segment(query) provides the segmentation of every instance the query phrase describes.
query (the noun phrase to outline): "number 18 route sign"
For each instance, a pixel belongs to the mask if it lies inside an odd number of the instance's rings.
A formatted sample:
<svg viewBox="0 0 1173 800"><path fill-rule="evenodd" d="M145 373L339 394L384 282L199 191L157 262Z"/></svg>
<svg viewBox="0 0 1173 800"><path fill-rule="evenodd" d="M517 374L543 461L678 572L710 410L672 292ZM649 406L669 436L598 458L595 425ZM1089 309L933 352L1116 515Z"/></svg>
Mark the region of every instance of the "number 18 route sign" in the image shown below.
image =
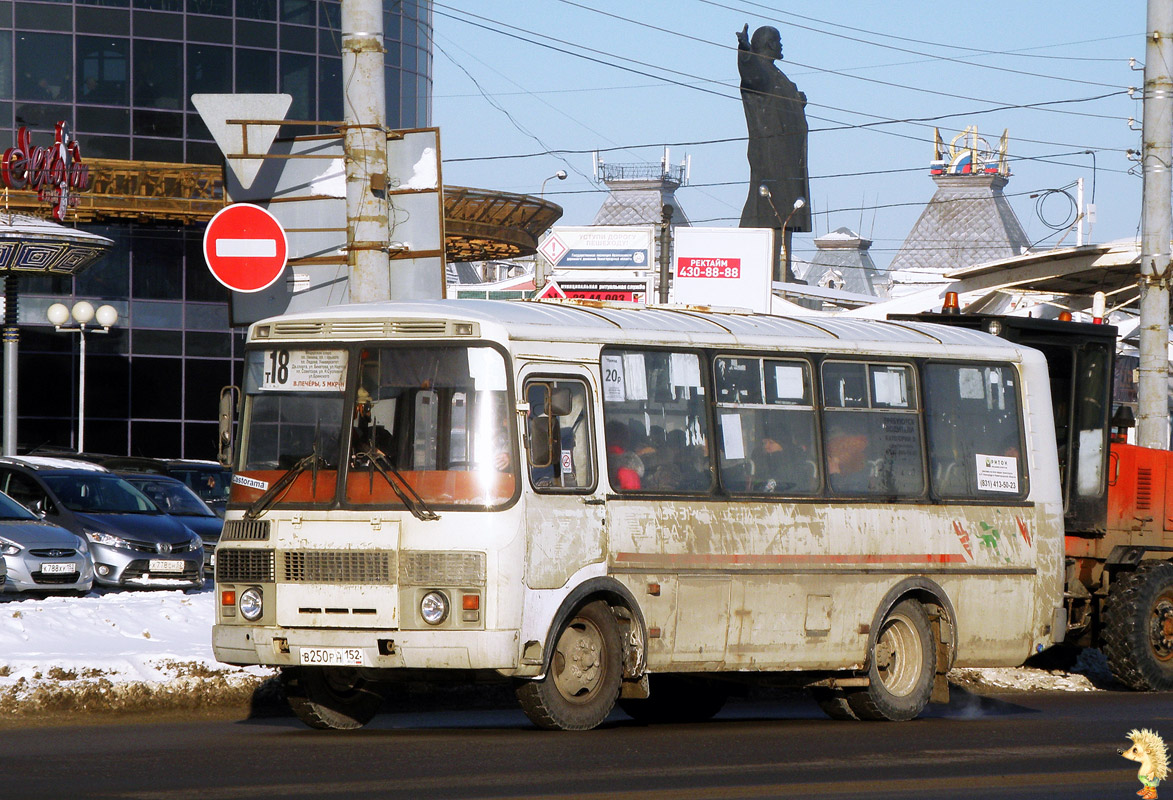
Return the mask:
<svg viewBox="0 0 1173 800"><path fill-rule="evenodd" d="M206 262L214 277L222 284L233 291L249 293L260 291L269 287L279 278L286 266L288 247L285 232L274 216L262 207L246 203L236 203L221 209L209 222L204 234L203 247Z"/></svg>

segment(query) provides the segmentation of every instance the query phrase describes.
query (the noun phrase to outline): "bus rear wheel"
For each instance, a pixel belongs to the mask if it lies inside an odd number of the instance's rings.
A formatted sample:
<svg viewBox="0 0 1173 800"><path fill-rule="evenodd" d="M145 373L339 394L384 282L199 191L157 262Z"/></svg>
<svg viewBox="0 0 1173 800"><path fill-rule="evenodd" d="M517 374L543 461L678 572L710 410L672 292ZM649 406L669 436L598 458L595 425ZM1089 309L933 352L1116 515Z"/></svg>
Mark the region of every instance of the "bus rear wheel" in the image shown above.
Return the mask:
<svg viewBox="0 0 1173 800"><path fill-rule="evenodd" d="M298 718L308 726L321 730L351 730L364 726L379 712L384 698L376 689L373 683L361 677L356 670L338 667L287 667L281 671L281 682L290 706Z"/></svg>
<svg viewBox="0 0 1173 800"><path fill-rule="evenodd" d="M869 660L869 687L850 692L846 699L851 709L860 720L904 721L914 718L921 712L931 696L936 667L936 652L929 618L923 606L914 600L904 600L892 608L885 618L874 640Z"/></svg>
<svg viewBox="0 0 1173 800"><path fill-rule="evenodd" d="M1167 691L1173 689L1173 564L1163 561L1148 561L1140 564L1133 573L1119 576L1112 587L1104 614L1103 650L1113 675L1126 686L1139 691Z"/></svg>
<svg viewBox="0 0 1173 800"><path fill-rule="evenodd" d="M517 686L516 695L523 711L536 726L548 730L589 730L601 724L614 707L622 681L622 640L617 622L609 606L604 601L595 601L579 608L559 632L545 677L540 680L522 682Z"/></svg>
<svg viewBox="0 0 1173 800"><path fill-rule="evenodd" d="M648 699L622 699L618 701L621 709L636 721L647 724L663 723L703 722L715 716L725 704L728 698L728 692L725 687L711 680L685 675L663 674L648 675L650 692Z"/></svg>

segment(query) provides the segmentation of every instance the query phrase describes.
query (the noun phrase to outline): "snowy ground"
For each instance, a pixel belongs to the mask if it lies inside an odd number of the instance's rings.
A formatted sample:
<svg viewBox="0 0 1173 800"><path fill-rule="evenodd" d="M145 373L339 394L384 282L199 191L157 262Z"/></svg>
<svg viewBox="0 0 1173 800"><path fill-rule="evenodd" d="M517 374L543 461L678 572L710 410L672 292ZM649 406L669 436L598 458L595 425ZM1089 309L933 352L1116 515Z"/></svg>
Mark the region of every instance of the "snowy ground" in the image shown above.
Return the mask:
<svg viewBox="0 0 1173 800"><path fill-rule="evenodd" d="M189 595L181 591L93 592L84 597L23 598L0 594L0 717L94 711L142 710L146 708L183 709L247 704L254 691L274 673L269 669L228 667L215 661L210 646L214 593L210 588ZM973 690L1096 691L1114 685L1099 651L1085 651L1071 672L1027 668L1007 669L957 669L949 676L954 684Z"/></svg>

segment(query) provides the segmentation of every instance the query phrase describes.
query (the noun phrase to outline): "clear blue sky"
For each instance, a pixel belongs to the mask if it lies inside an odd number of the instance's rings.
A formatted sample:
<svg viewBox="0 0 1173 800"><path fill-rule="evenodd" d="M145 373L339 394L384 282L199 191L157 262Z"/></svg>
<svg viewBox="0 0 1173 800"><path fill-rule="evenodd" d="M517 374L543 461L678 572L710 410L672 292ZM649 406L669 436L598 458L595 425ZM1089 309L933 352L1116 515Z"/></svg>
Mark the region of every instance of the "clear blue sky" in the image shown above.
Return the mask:
<svg viewBox="0 0 1173 800"><path fill-rule="evenodd" d="M1141 131L1129 129L1128 118L1141 119L1140 92L1132 100L1125 90L1143 85L1143 73L1129 68L1129 56L1144 61L1145 2L958 2L837 2L784 4L775 0L508 0L496 3L436 0L433 123L441 127L444 183L532 194L560 168L571 174L567 181L549 181L545 195L566 209L560 224L590 224L606 193L592 178L591 149L606 149L609 163L657 163L667 143L674 163L691 154L691 182L676 197L695 225L735 226L748 189L744 115L737 87L736 30L773 24L782 34L785 60L777 63L808 97L810 187L820 233L845 225L871 235L876 264L886 266L936 188L928 176L934 125L946 142L971 123L995 146L1004 129L1009 129L1012 177L1005 190L1030 239L1053 245L1060 237L1040 221L1031 193L1067 186L1083 176L1090 202L1094 150L1097 221L1090 238L1097 242L1137 235L1142 185L1124 151L1140 148ZM1050 196L1042 209L1049 220L1062 221L1070 208L1065 198ZM812 249L811 235L796 236L796 256Z"/></svg>

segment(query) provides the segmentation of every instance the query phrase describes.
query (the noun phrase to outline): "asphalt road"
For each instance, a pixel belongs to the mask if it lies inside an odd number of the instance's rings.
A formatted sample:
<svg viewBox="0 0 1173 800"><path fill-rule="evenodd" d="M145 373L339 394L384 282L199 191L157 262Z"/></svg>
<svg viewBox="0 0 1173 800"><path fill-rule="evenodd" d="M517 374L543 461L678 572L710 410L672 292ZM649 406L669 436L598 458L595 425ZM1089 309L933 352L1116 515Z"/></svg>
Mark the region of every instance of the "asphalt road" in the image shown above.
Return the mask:
<svg viewBox="0 0 1173 800"><path fill-rule="evenodd" d="M601 730L575 734L537 731L515 710L453 711L379 715L365 730L344 734L311 731L291 717L180 722L131 721L118 724L7 729L0 732L0 795L4 798L133 798L137 800L239 800L243 798L546 798L596 800L693 800L701 798L1064 798L1068 800L1136 797L1136 765L1116 755L1130 729L1146 726L1173 737L1173 695L1143 695L1124 692L972 695L954 690L954 702L917 721L902 724L837 722L825 719L812 703L786 697L760 702L732 701L713 722L643 727L617 712Z"/></svg>

